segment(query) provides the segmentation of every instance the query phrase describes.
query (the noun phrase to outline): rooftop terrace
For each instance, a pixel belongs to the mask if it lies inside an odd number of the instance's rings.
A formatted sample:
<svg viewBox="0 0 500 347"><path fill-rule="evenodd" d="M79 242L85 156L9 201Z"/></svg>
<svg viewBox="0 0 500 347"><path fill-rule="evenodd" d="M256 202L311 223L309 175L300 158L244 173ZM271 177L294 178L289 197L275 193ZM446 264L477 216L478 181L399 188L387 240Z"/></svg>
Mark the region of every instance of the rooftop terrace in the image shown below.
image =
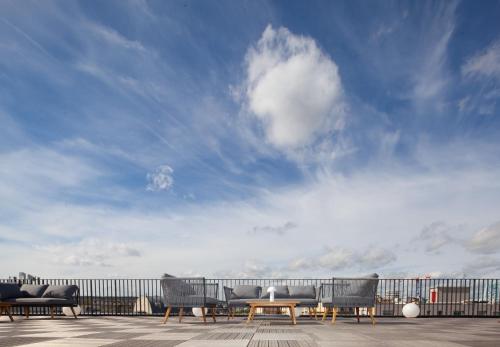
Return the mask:
<svg viewBox="0 0 500 347"><path fill-rule="evenodd" d="M247 325L241 317L229 322L220 316L217 323L203 324L199 318L188 317L180 325L174 318L163 326L161 317L99 317L59 318L51 320L46 317L33 317L27 320L17 315L13 324L9 322L7 317L0 317L0 346L24 346L37 347L70 346L74 347L113 346L199 346L271 347L328 346L419 346L447 346L451 347L468 346L474 347L499 346L500 336L500 324L497 319L470 318L426 318L414 319L392 318L379 318L373 327L366 318L359 324L351 318L340 318L336 325L307 318L300 318L297 325L292 327L287 319L259 319Z"/></svg>

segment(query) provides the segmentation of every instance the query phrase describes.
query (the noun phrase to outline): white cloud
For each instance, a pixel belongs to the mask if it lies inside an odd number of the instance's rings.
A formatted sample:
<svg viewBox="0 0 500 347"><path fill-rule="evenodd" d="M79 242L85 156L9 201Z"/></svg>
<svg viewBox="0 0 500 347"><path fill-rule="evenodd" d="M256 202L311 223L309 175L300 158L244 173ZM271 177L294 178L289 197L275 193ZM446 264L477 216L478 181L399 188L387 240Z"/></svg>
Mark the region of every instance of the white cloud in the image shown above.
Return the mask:
<svg viewBox="0 0 500 347"><path fill-rule="evenodd" d="M321 267L326 268L330 270L336 270L344 268L344 269L352 266L353 258L354 260L354 255L353 251L345 249L338 247L340 248L336 248L330 249L324 254L320 256L318 263Z"/></svg>
<svg viewBox="0 0 500 347"><path fill-rule="evenodd" d="M441 221L437 221L423 227L419 235L415 239L415 241L422 242L425 246L425 251L431 253L437 253L444 247L456 241L451 235L452 230L453 228L449 226L445 223Z"/></svg>
<svg viewBox="0 0 500 347"><path fill-rule="evenodd" d="M496 223L480 230L476 232L470 240L466 244L467 249L474 253L485 254L500 253L500 222L496 222Z"/></svg>
<svg viewBox="0 0 500 347"><path fill-rule="evenodd" d="M455 29L455 12L458 2L448 2L439 4L423 19L424 23L424 32L420 34L423 39L418 46L418 56L425 57L425 59L418 59L422 63L412 70L414 82L413 95L413 100L419 108L426 108L430 105L441 107L442 99L443 95L446 91L451 79L447 66L447 55L448 45Z"/></svg>
<svg viewBox="0 0 500 347"><path fill-rule="evenodd" d="M466 264L463 269L465 276L470 277L486 277L497 276L500 271L500 259L488 256L482 256Z"/></svg>
<svg viewBox="0 0 500 347"><path fill-rule="evenodd" d="M304 257L295 259L289 264L288 268L295 271L299 270L322 269L328 271L332 271L350 269L364 270L371 269L378 269L395 262L397 258L394 252L386 249L363 245L363 248L354 249L350 249L339 247L329 248L322 254L312 257Z"/></svg>
<svg viewBox="0 0 500 347"><path fill-rule="evenodd" d="M342 85L337 66L333 60L319 48L312 38L293 34L285 28L280 28L276 30L269 25L255 47L250 48L246 56L247 72L247 79L245 89L249 109L262 121L268 141L279 149L290 150L309 145L315 141L317 136L326 134L341 126L343 117Z"/></svg>
<svg viewBox="0 0 500 347"><path fill-rule="evenodd" d="M95 33L97 36L111 44L122 48L135 50L145 52L146 50L140 42L133 40L128 39L119 33L115 30L109 27L103 26L93 22L86 22L87 26L91 32Z"/></svg>
<svg viewBox="0 0 500 347"><path fill-rule="evenodd" d="M173 185L174 181L172 175L174 170L170 166L166 165L160 165L154 172L147 174L148 185L146 189L149 191L158 191L169 190Z"/></svg>
<svg viewBox="0 0 500 347"><path fill-rule="evenodd" d="M140 251L128 244L112 242L93 238L85 239L77 243L66 243L62 244L37 246L36 248L44 253L44 256L48 256L52 263L68 266L91 266L106 267L114 265L121 265L117 260L126 257L137 257L141 256Z"/></svg>
<svg viewBox="0 0 500 347"><path fill-rule="evenodd" d="M468 59L466 63L462 67L462 74L469 77L475 76L484 77L489 77L496 78L500 79L500 40L493 43L485 50L475 55Z"/></svg>

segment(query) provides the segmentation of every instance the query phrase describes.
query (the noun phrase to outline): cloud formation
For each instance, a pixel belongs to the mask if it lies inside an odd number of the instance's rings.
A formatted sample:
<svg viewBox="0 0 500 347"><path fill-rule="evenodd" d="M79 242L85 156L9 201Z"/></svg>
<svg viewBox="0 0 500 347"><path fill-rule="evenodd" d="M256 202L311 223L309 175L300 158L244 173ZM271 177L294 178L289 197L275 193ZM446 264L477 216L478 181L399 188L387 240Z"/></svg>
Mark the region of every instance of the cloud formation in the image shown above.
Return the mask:
<svg viewBox="0 0 500 347"><path fill-rule="evenodd" d="M494 224L480 230L475 233L472 237L466 244L466 248L470 251L474 253L483 254L487 254L500 253L500 221Z"/></svg>
<svg viewBox="0 0 500 347"><path fill-rule="evenodd" d="M54 245L44 245L36 247L50 257L50 262L70 266L87 266L108 267L113 265L119 259L126 257L141 257L141 251L125 243L119 243L101 240L94 238L88 238L76 243L69 243Z"/></svg>
<svg viewBox="0 0 500 347"><path fill-rule="evenodd" d="M484 51L480 52L469 58L466 62L462 67L462 74L469 77L490 77L500 79L500 39L499 41L494 42L488 47Z"/></svg>
<svg viewBox="0 0 500 347"><path fill-rule="evenodd" d="M147 174L147 178L148 182L146 189L149 191L160 191L169 190L173 186L174 180L172 175L174 171L170 166L166 165L160 165L155 171L151 173Z"/></svg>
<svg viewBox="0 0 500 347"><path fill-rule="evenodd" d="M370 247L361 249L348 249L339 247L337 248L327 248L324 253L314 257L304 258L299 258L292 261L289 265L290 270L324 269L330 271L350 269L368 270L372 269L374 270L390 264L396 261L397 257L391 250L374 247Z"/></svg>
<svg viewBox="0 0 500 347"><path fill-rule="evenodd" d="M246 88L246 94L249 110L262 121L264 127L267 140L279 149L294 149L311 144L317 135L326 134L340 126L343 114L342 109L342 85L336 63L325 53L319 48L314 39L303 36L295 35L283 27L275 29L269 24L257 44L250 48L246 56L247 75Z"/></svg>
<svg viewBox="0 0 500 347"><path fill-rule="evenodd" d="M439 253L442 247L455 242L454 238L450 235L450 231L452 228L445 223L441 221L437 221L423 227L419 235L414 240L424 243L425 251L431 253Z"/></svg>

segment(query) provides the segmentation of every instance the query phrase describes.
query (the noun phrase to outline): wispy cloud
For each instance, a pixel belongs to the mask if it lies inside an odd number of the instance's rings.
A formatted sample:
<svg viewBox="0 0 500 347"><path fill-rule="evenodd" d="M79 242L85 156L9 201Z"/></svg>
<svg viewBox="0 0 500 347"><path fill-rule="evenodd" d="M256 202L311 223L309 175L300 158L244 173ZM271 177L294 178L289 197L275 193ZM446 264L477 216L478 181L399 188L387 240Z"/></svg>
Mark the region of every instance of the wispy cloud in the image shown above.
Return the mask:
<svg viewBox="0 0 500 347"><path fill-rule="evenodd" d="M173 174L174 170L170 166L166 165L161 165L152 172L147 174L147 178L148 182L146 189L150 191L158 191L167 190L171 189L174 183Z"/></svg>
<svg viewBox="0 0 500 347"><path fill-rule="evenodd" d="M468 77L488 77L493 78L500 79L500 40L494 42L483 51L476 54L469 58L462 67L462 74Z"/></svg>
<svg viewBox="0 0 500 347"><path fill-rule="evenodd" d="M249 232L249 234L253 235L266 234L273 234L281 236L286 234L289 230L296 228L297 228L297 224L290 221L288 221L282 225L274 226L254 226Z"/></svg>
<svg viewBox="0 0 500 347"><path fill-rule="evenodd" d="M497 222L487 227L480 229L473 235L471 239L466 242L466 246L468 250L475 253L482 254L487 254L500 253L500 222Z"/></svg>

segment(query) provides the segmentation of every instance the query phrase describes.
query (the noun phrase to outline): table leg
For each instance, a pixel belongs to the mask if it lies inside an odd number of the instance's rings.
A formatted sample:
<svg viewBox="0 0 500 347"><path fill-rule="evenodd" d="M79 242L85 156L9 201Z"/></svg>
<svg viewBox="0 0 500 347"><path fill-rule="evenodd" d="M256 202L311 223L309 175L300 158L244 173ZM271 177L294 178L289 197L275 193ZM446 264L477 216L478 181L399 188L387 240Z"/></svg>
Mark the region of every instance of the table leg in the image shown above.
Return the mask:
<svg viewBox="0 0 500 347"><path fill-rule="evenodd" d="M248 317L247 322L248 324L252 319L253 321L253 315L255 308L255 306L251 305L250 308Z"/></svg>
<svg viewBox="0 0 500 347"><path fill-rule="evenodd" d="M294 325L296 325L295 307L295 306L296 305L290 305L289 307L292 323Z"/></svg>

